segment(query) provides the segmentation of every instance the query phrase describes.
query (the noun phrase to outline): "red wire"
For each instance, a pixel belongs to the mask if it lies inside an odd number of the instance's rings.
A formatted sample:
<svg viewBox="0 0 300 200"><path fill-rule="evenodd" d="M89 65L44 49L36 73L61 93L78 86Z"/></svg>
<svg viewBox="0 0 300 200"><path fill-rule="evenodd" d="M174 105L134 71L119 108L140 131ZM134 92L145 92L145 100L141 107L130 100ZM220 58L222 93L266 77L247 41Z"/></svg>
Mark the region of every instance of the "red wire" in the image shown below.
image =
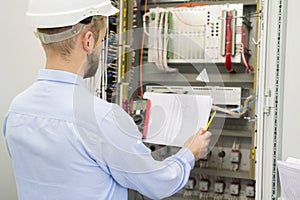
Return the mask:
<svg viewBox="0 0 300 200"><path fill-rule="evenodd" d="M201 27L201 26L205 27L207 25L205 24L190 24L186 22L181 18L179 17L177 12L175 12L175 16L184 24L190 26L197 27Z"/></svg>
<svg viewBox="0 0 300 200"><path fill-rule="evenodd" d="M253 67L249 64L247 59L246 58L245 52L246 46L246 39L245 28L243 24L242 29L242 53L243 55L242 56L243 60L242 58L244 64L246 68L246 72L250 72L253 71Z"/></svg>
<svg viewBox="0 0 300 200"><path fill-rule="evenodd" d="M227 12L226 23L226 51L225 64L226 70L230 73L236 73L236 71L232 68L231 57L231 39L232 35L231 24L231 20L232 16L230 12Z"/></svg>
<svg viewBox="0 0 300 200"><path fill-rule="evenodd" d="M181 4L179 5L178 5L174 8L190 7L205 6L209 5L207 4ZM204 27L207 25L203 24L205 25L201 24L190 24L186 22L178 16L177 12L174 13L177 18L184 24L190 26L204 26ZM156 1L157 0L152 0L152 2L156 7L161 8L167 9L169 7L164 7L157 4Z"/></svg>
<svg viewBox="0 0 300 200"><path fill-rule="evenodd" d="M185 7L193 7L202 6L206 6L209 4L195 4L189 3L191 4L181 4L176 6L176 8Z"/></svg>

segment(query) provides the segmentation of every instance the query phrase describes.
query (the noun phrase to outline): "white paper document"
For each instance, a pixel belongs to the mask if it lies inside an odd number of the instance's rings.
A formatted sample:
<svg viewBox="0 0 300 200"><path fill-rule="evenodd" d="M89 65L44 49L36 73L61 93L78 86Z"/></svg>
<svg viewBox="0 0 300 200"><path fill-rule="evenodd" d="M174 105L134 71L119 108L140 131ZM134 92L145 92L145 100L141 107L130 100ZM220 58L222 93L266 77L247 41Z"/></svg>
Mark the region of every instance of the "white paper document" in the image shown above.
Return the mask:
<svg viewBox="0 0 300 200"><path fill-rule="evenodd" d="M212 100L211 96L201 95L175 94L171 94L155 93L147 92L144 94L144 98L148 99L151 103L149 114L149 120L148 124L147 131L144 137L144 141L151 143L175 146L182 146L187 139L194 134L201 128L205 127L207 123L209 118L212 105Z"/></svg>
<svg viewBox="0 0 300 200"><path fill-rule="evenodd" d="M278 161L278 168L280 180L282 195L282 199L285 200L298 200L300 197L300 186L299 188L300 182L300 160L295 158L290 157L285 161Z"/></svg>

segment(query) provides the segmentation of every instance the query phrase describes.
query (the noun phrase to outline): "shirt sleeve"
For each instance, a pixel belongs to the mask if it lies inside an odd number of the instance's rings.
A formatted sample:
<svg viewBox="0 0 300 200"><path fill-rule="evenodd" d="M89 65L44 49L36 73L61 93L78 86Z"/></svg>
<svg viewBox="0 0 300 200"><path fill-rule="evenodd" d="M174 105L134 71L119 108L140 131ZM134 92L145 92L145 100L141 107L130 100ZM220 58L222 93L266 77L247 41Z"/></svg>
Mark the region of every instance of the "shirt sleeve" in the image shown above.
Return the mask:
<svg viewBox="0 0 300 200"><path fill-rule="evenodd" d="M5 138L6 136L7 122L8 118L8 114L7 114L4 119L2 130L4 135ZM6 141L6 145L10 158L11 156L11 154L9 148L7 144L7 143Z"/></svg>
<svg viewBox="0 0 300 200"><path fill-rule="evenodd" d="M178 153L162 161L158 161L154 160L149 149L142 143L141 134L138 130L131 117L120 108L116 107L102 119L101 123L99 125L105 141L107 141L102 146L101 156L99 155L97 161L104 162L113 178L121 185L124 187L136 190L152 199L161 199L169 196L177 192L182 189L188 180L191 170L194 166L194 157L190 150L186 148L182 148ZM98 150L96 154L100 154Z"/></svg>
<svg viewBox="0 0 300 200"><path fill-rule="evenodd" d="M194 159L192 153L187 149L183 149L177 154L168 158L160 163L160 167L150 172L142 172L138 173L112 169L111 171L112 175L117 182L121 185L138 191L142 194L152 199L162 199L170 196L182 189L188 180L190 173L190 171L193 167ZM150 166L154 164L150 161L148 164ZM138 155L136 161L138 164Z"/></svg>
<svg viewBox="0 0 300 200"><path fill-rule="evenodd" d="M6 115L3 122L3 125L2 130L5 138L6 133L6 129L7 119L8 116Z"/></svg>

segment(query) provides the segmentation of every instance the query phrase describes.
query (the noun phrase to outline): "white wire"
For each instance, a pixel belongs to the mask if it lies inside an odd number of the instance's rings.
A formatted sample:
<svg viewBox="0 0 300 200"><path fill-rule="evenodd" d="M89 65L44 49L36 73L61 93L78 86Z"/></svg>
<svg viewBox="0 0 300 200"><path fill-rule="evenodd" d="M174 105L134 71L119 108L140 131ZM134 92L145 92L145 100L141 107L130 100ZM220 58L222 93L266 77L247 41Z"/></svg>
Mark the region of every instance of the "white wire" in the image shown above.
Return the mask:
<svg viewBox="0 0 300 200"><path fill-rule="evenodd" d="M163 47L162 49L163 44L162 37L163 24L164 18L164 13L162 12L160 16L160 18L158 28L158 49L157 47L158 55L158 65L157 67L161 70L163 70L162 63L163 65L162 59L162 55Z"/></svg>
<svg viewBox="0 0 300 200"><path fill-rule="evenodd" d="M101 89L102 99L105 100L106 100L106 95L105 88L107 83L106 81L106 77L105 79L107 71L105 65L105 59L103 59L103 65L104 67L102 69L102 77L101 81L102 79ZM104 51L107 52L107 51L108 50ZM104 57L106 57L105 55Z"/></svg>
<svg viewBox="0 0 300 200"><path fill-rule="evenodd" d="M150 36L149 32L147 32L146 25L146 18L149 17L150 19L150 12L149 12L143 15L143 27L144 33L148 36Z"/></svg>
<svg viewBox="0 0 300 200"><path fill-rule="evenodd" d="M168 20L169 16L168 18L168 12L163 13L165 14L164 32L164 39L163 44L164 46L162 50L163 52L163 58L162 56L164 70L168 72L174 72L177 70L174 68L170 68L167 63L167 58L168 44L169 40L168 33L169 24Z"/></svg>
<svg viewBox="0 0 300 200"><path fill-rule="evenodd" d="M212 110L214 110L228 114L234 117L237 117L238 118L244 115L248 110L248 106L251 100L255 99L251 94L249 97L248 96L244 102L244 106L241 106L241 110L243 111L238 113L231 110L229 110L222 108L218 106L213 105L212 108Z"/></svg>
<svg viewBox="0 0 300 200"><path fill-rule="evenodd" d="M169 68L167 62L167 51L168 35L168 17L167 12L164 12L164 33L163 40L162 57L162 61L163 67L165 71L168 71Z"/></svg>
<svg viewBox="0 0 300 200"><path fill-rule="evenodd" d="M159 13L157 13L155 14L154 27L154 36L153 41L154 39L153 44L153 50L156 51L155 56L155 63L158 68L159 68L159 56L158 52L159 54L158 45L158 38L160 37L159 34Z"/></svg>
<svg viewBox="0 0 300 200"><path fill-rule="evenodd" d="M251 70L251 66L247 62L245 55L245 51L244 44L242 43L238 43L237 42L236 47L237 52L241 53L242 59L244 64L247 69L247 70Z"/></svg>

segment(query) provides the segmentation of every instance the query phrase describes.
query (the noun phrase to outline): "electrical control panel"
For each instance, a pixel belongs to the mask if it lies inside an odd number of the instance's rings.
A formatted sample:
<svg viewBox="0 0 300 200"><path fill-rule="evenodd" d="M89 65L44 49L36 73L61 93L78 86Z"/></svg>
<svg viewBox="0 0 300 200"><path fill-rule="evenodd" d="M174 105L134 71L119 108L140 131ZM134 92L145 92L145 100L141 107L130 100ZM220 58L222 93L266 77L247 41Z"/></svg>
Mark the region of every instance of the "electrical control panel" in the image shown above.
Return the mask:
<svg viewBox="0 0 300 200"><path fill-rule="evenodd" d="M203 87L175 86L163 86L147 85L146 87L146 91L150 92L165 93L186 94L195 95L208 95L212 97L213 99L213 105L221 105L225 106L236 107L234 108L240 107L241 101L241 92L242 92L240 87L215 87L209 86Z"/></svg>
<svg viewBox="0 0 300 200"><path fill-rule="evenodd" d="M223 4L219 5L208 5L189 7L170 7L164 8L160 7L148 9L149 11L145 16L145 23L148 22L144 27L146 32L149 36L148 45L148 62L159 62L166 58L168 63L188 62L192 63L195 62L216 63L225 62L226 48L226 44L231 43L229 52L231 56L232 62L239 63L242 61L242 57L243 49L246 44L243 38L246 33L246 29L251 28L248 23L244 23L243 8L243 4ZM164 52L167 57L164 59Z"/></svg>
<svg viewBox="0 0 300 200"><path fill-rule="evenodd" d="M213 138L215 145L210 149L210 153L196 162L186 186L177 193L166 199L200 199L204 200L217 199L237 200L241 199L254 200L256 194L255 165L255 137L256 117L255 112L257 100L256 87L256 63L258 47L252 40L257 41L257 34L258 18L255 1L233 1L194 1L189 4L179 1L162 0L146 2L142 1L120 1L119 6L123 7L120 14L121 18L116 21L120 32L126 32L130 26L138 32L142 30L142 34L134 37L123 36L113 37L118 42L117 47L119 54L117 60L120 88L124 85L122 74L127 71L132 77L128 81L126 92L120 89L120 98L119 102L132 117L142 134L145 127L147 108L147 100L143 98L143 93L147 92L195 95L208 95L212 97L212 110L217 112L209 130L217 136ZM179 149L178 147L155 144L145 143L151 149L153 158L160 161L176 153ZM133 49L136 58L131 61L123 49ZM140 194L135 193L128 199L148 199ZM127 47L128 43L133 46Z"/></svg>

